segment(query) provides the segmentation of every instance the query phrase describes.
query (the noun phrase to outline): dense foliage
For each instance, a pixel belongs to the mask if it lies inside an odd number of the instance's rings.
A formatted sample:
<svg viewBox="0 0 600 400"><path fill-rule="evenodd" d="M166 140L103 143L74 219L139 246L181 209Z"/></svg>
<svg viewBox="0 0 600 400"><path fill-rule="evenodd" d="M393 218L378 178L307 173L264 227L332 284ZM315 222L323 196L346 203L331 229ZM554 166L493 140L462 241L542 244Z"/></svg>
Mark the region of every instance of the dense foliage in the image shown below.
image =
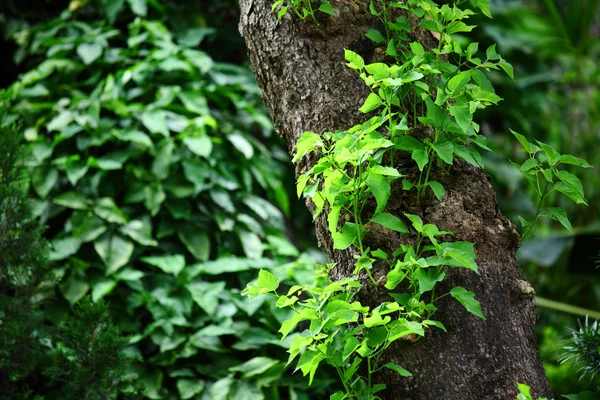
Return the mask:
<svg viewBox="0 0 600 400"><path fill-rule="evenodd" d="M36 215L48 226L52 249L49 257L60 280L60 299L54 306L61 312L78 303L89 292L94 303L108 297L114 319L123 331L132 335L128 351L141 359L133 369L149 398L191 398L204 393L221 399L255 399L285 397L308 398L303 385L283 375L283 363L268 355L283 351L275 327L289 316L269 302L249 304L238 293L258 268L269 268L282 279L300 278L302 261L290 263L299 253L285 237L285 215L290 213L290 203L284 186L286 154L277 146L271 125L262 108L258 91L249 70L213 61L199 46L211 29L194 27L174 35L161 21L145 19L146 9L136 9L133 1L131 10L140 15L130 18L107 6L106 13L87 22L67 10L58 18L19 34L29 71L15 84L21 96L12 111L23 118L33 158L29 164Z"/></svg>
<svg viewBox="0 0 600 400"><path fill-rule="evenodd" d="M127 392L133 396L135 388L126 384L127 378L124 374L131 358L123 352L127 341L112 323L106 307L102 302L94 304L88 299L84 299L74 310L73 315L61 321L50 323L51 313L46 306L52 301L55 278L47 266L48 245L41 237L41 226L31 217L27 196L28 179L24 166L25 155L22 144L22 134L17 124L6 122L6 114L10 99L8 93L0 92L0 340L0 399L60 398L109 399L115 396L119 387L128 386Z"/></svg>
<svg viewBox="0 0 600 400"><path fill-rule="evenodd" d="M15 251L14 257L29 259L30 279L15 294L6 278L1 277L0 342L15 344L0 349L1 368L11 368L23 397L55 378L52 388L85 397L76 387L85 380L74 363L49 369L58 360L87 360L77 339L89 340L89 331L71 335L86 319L106 328L115 349L122 345L102 311L102 298L109 299L109 310L118 326L132 337L127 352L140 358L123 376L134 377L152 398L318 398L329 378L321 368L310 391L302 379L291 379L279 361L294 336L281 343L277 328L293 314L278 308L269 298L249 303L238 292L263 268L272 271L284 285L309 284L312 274L305 266L315 262L306 255L301 256L285 237L306 240L310 217L288 197L293 179L287 156L278 143L260 103L258 90L248 69L219 61L244 62L246 52L237 31L236 1L68 0L26 1L9 0L0 4L0 25L3 32L0 86L8 85L18 72L23 74L17 85L18 102L4 122L23 119L27 146L34 216L49 228L45 234L53 245L49 267L44 267L43 244L36 240L38 222L19 225L20 246L27 242L30 252ZM475 119L496 154L484 154L484 165L494 178L502 209L518 225L517 214L532 220L536 212L535 191L506 160L526 161L518 146L506 146L509 127L599 166L596 146L599 125L598 0L525 2L518 0L491 1L494 19L481 24L483 33L462 33L478 40L482 49L496 42L501 53L514 64L517 85L500 74L488 75L502 101L493 111ZM548 220L524 244L519 254L527 277L542 296L588 308L599 308L600 287L592 269L573 275L579 254L568 257L574 245L593 250L598 230L598 171L567 169L584 181L590 208L574 207L553 194L546 199L547 207L563 207L572 217L574 234L556 233L559 223ZM583 352L562 363L565 338L574 340L592 336L570 334L563 326L577 327L575 319L557 312L542 312L538 325L541 353L556 396L598 386L587 378L581 380L573 363ZM328 0L308 14L311 1L284 1L309 21L331 11ZM101 362L110 381L122 366ZM52 339L53 347L26 334L33 331ZM15 391L15 383L0 382L0 391ZM1 189L22 197L18 188L2 185ZM0 157L4 169L15 160ZM70 356L48 359L48 352ZM1 138L17 138L7 134L5 122ZM0 207L9 199L1 192ZM86 383L91 393L99 387Z"/></svg>
<svg viewBox="0 0 600 400"><path fill-rule="evenodd" d="M597 168L600 163L596 149L599 138L600 76L596 67L600 56L599 26L600 22L600 2L593 0L527 2L506 0L496 2L493 20L482 23L482 30L476 33L477 39L484 43L497 42L499 51L514 63L516 84L499 74L489 76L499 95L505 99L493 113L485 113L479 122L495 153L485 156L486 170L492 175L502 211L517 223L517 214L530 219L536 212L536 189L503 159L523 162L527 156L519 153L518 147L506 146L506 133L510 127L529 138L534 137L560 150L586 159L595 169L567 168L582 180L588 199L589 207L578 207L553 193L547 199L548 207L562 207L569 214L574 229L572 233L561 231L558 221L540 220L537 232L524 242L518 254L526 278L536 289L539 305L549 307L544 297L564 303L558 309L576 314L570 315L540 307L540 319L536 325L542 358L555 396L598 386L587 379L580 379L577 370L570 361L561 364L564 341L570 334L564 326L578 327L576 317L584 318L589 309L597 311L600 303L600 282L597 277L598 241L599 174ZM586 311L571 306L584 307Z"/></svg>

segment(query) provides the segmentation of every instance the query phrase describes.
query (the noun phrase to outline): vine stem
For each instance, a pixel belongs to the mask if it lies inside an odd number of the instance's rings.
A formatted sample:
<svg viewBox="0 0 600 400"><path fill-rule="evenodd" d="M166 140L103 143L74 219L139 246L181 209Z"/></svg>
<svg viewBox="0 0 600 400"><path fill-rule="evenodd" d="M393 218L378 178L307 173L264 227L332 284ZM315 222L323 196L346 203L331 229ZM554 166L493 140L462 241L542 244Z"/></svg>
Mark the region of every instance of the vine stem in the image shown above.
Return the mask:
<svg viewBox="0 0 600 400"><path fill-rule="evenodd" d="M521 241L524 241L531 233L539 218L541 210L542 205L544 201L547 196L547 190L550 182L546 182L546 184L544 188L544 190L540 197L540 200L537 207L535 217L532 223L530 224L529 225L527 229L521 238Z"/></svg>
<svg viewBox="0 0 600 400"><path fill-rule="evenodd" d="M364 250L362 242L361 233L362 222L360 217L359 204L358 205L359 196L355 195L353 201L354 210L353 211L356 228L356 232L357 236L359 249L361 256L364 254ZM354 171L355 178L354 189L355 194L359 190L357 187L357 182L360 182L362 175L362 169L360 163ZM369 279L376 287L378 284L369 270L365 268Z"/></svg>
<svg viewBox="0 0 600 400"><path fill-rule="evenodd" d="M350 399L351 398L355 397L353 393L351 388L349 388L342 372L340 368L341 367L335 366L336 370L343 384L345 390Z"/></svg>
<svg viewBox="0 0 600 400"><path fill-rule="evenodd" d="M371 357L367 357L368 375L368 399L370 400L372 397L372 378L371 361Z"/></svg>
<svg viewBox="0 0 600 400"><path fill-rule="evenodd" d="M318 20L317 22L316 18L314 14L314 11L312 7L311 1L309 0L307 1L310 14L311 16L316 25L319 25Z"/></svg>

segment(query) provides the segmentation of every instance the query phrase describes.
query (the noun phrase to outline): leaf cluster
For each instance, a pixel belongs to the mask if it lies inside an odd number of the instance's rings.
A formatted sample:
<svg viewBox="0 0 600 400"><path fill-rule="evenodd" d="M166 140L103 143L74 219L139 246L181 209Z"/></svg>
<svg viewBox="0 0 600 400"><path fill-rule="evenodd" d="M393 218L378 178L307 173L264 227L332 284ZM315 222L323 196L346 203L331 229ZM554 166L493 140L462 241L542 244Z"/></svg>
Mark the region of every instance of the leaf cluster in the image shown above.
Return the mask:
<svg viewBox="0 0 600 400"><path fill-rule="evenodd" d="M0 352L0 399L62 398L108 399L115 398L119 388L126 384L127 378L122 375L131 360L123 351L128 342L111 321L105 305L86 303L62 324L52 324L50 315L43 308L53 297L55 280L47 265L48 244L41 236L41 227L31 215L29 200L27 196L28 181L24 163L26 159L19 125L10 122L6 116L13 95L7 92L0 92L0 216L0 341L2 345ZM135 396L135 390L130 390L130 395Z"/></svg>
<svg viewBox="0 0 600 400"><path fill-rule="evenodd" d="M313 6L311 0L277 0L273 2L271 10L274 11L278 9L277 14L278 21L291 10L296 16L303 20L310 18L315 24L319 24L315 14L316 11L331 15L335 15L334 11L328 0L321 0L321 3L316 10Z"/></svg>
<svg viewBox="0 0 600 400"><path fill-rule="evenodd" d="M564 363L568 361L573 361L574 365L578 370L581 379L588 378L592 381L596 380L600 373L600 325L597 320L591 324L586 316L585 322L582 325L579 321L579 329L571 331L571 337L564 343L563 348L564 352L560 362Z"/></svg>
<svg viewBox="0 0 600 400"><path fill-rule="evenodd" d="M440 182L429 180L434 163L443 171L448 171L456 156L477 167L482 166L482 159L476 147L489 150L473 118L473 113L501 101L483 71L504 70L512 79L513 69L491 46L485 51L485 58L480 58L477 43L471 43L465 48L451 35L472 30L464 21L474 14L472 10L459 8L458 4L438 6L432 1L415 1L404 2L370 1L370 12L380 19L385 32L372 28L365 35L385 50L392 63L377 62L369 64L356 52L345 50L345 58L371 91L359 111L376 116L345 131L327 132L321 135L308 131L298 140L294 162L312 152L319 160L298 179L298 195L309 197L316 207L313 218L325 211L334 249L343 250L353 247L356 261L353 276L333 283L329 277L330 265L317 267L317 281L311 286L293 286L286 295L277 293L278 281L266 271L261 271L257 284L250 284L245 291L252 299L264 293L277 297L279 307L291 307L296 313L292 319L284 322L280 331L284 337L301 321L311 323L290 346L290 362L299 356L296 368L312 379L322 360L335 367L344 385L344 390L333 395L333 399L356 398L374 399L385 386L372 384L372 375L383 368L390 368L407 377L410 373L397 365L378 365L381 354L395 339L423 336L427 326L445 327L430 318L437 309L434 303L447 295L454 297L470 312L485 319L480 306L473 293L459 286L436 297L435 285L444 279L448 267L468 268L478 273L473 243L441 241L437 237L452 235L424 222L418 215L406 213L401 217L385 212L393 182L402 177L402 188L407 191L416 190L417 202L429 187L440 202L446 192ZM373 285L380 285L371 271L376 263L383 263L389 272L383 281L395 302L385 302L371 310L353 300L362 286L358 279L365 274ZM403 244L390 255L381 249L364 248L363 237L375 224L394 233L413 237L414 245ZM402 9L419 19L421 27L439 35L438 48L427 50L419 43L410 40L410 22L402 16L390 21L391 9ZM419 172L419 180L413 181L394 167L395 151L409 153ZM419 138L412 134L420 124L433 132L431 136ZM483 14L490 16L488 1L479 1L474 4ZM373 197L376 205L372 210L367 207ZM367 369L357 367L365 360Z"/></svg>
<svg viewBox="0 0 600 400"><path fill-rule="evenodd" d="M516 137L528 157L521 165L511 162L533 187L538 197L536 214L533 221L527 221L519 216L522 225L525 230L521 240L525 239L532 231L539 217L546 217L560 222L567 230L572 232L573 228L564 209L557 207L545 207L544 204L547 198L554 192L559 192L577 204L587 204L584 194L582 183L578 177L571 172L558 168L561 164L578 166L584 168L593 168L590 164L581 158L566 154L561 154L553 148L547 144L536 140L536 144L530 143L523 135L511 130L512 134Z"/></svg>
<svg viewBox="0 0 600 400"><path fill-rule="evenodd" d="M200 47L202 40L213 31L208 28L173 31L160 21L143 18L144 13L133 11L139 16L129 19L122 2L107 1L106 6L121 4L114 15L86 21L75 12L67 11L60 17L22 33L25 61L31 67L14 86L19 96L11 115L22 117L31 157L27 164L36 216L54 228L48 234L51 243L50 262L59 282L55 306L58 314L78 305L87 294L95 303L108 298L115 323L130 336L128 351L141 359L125 372L138 380L148 398L211 396L216 399L257 399L278 395L296 397L308 389L284 373L283 364L270 356L284 351L276 337L275 323L288 315L275 308L274 302L264 301L262 310L243 301L239 292L258 268L268 268L295 283L295 272L301 277L304 263L289 263L290 258L298 258L298 251L285 237L285 217L291 210L285 187L285 156L262 107L258 89L249 70L216 61ZM129 7L143 2L128 2Z"/></svg>

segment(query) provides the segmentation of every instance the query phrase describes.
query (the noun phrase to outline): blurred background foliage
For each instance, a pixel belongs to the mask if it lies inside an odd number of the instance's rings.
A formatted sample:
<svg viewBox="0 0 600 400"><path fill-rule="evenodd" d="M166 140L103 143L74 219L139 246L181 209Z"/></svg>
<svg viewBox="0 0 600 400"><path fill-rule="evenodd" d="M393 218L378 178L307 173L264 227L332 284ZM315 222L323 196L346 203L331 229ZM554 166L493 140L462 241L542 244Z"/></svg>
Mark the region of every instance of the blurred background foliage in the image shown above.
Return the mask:
<svg viewBox="0 0 600 400"><path fill-rule="evenodd" d="M317 250L310 215L295 196L293 171L286 150L274 133L246 59L243 41L237 31L237 2L197 0L5 0L0 7L1 34L0 87L13 85L18 94L7 119L21 120L28 145L32 208L52 246L49 265L59 281L56 290L43 301L44 316L54 325L64 324L72 308L89 294L94 302L107 299L113 321L130 340L126 352L139 358L127 373L137 377L149 399L299 399L328 398L332 382L325 373L309 388L301 377L291 374L279 360L286 358L276 328L288 315L268 300L249 302L238 294L261 268L267 268L289 284L304 283L312 277L311 264L322 256ZM479 121L495 152L486 158L486 168L497 191L501 209L518 225L517 214L527 218L535 213L535 195L508 160L518 161L523 156L508 132L510 128L599 166L600 82L600 8L595 0L494 0L494 20L482 20L472 35L485 46L496 42L500 53L515 66L516 83L494 72L489 76L504 101L481 116ZM523 245L518 254L525 275L541 297L560 304L540 301L540 319L536 325L542 357L555 395L595 389L599 381L581 377L575 357L562 364L563 347L587 309L600 310L600 285L595 263L600 247L600 179L596 169L573 171L583 182L590 206L578 207L552 200L568 212L576 232L569 234L548 220Z"/></svg>

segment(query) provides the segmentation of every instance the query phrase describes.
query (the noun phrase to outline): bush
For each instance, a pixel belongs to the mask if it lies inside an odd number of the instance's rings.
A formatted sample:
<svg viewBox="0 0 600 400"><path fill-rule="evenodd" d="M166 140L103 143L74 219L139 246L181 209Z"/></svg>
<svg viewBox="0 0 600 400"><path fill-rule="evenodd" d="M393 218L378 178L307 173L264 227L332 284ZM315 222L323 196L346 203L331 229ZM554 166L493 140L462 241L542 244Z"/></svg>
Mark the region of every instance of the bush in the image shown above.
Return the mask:
<svg viewBox="0 0 600 400"><path fill-rule="evenodd" d="M297 262L298 251L285 237L287 215L291 207L285 187L287 155L279 146L260 101L259 92L249 69L216 62L198 47L211 30L202 28L183 29L175 36L162 22L121 14L109 18L99 9L85 13L88 23L66 10L61 17L18 34L30 69L15 85L21 95L12 112L23 117L33 160L29 163L36 216L53 228L47 232L52 246L49 257L60 280L60 300L52 305L58 315L90 293L94 302L109 298L113 318L122 330L132 335L128 351L144 360L129 371L137 376L149 399L194 398L203 394L216 399L254 399L286 397L309 399L306 386L283 372L283 349L276 331L289 312L278 309L272 301L249 303L239 293L259 268L266 268L291 284L312 274L302 268L304 256ZM312 385L315 393L328 383L326 378Z"/></svg>
<svg viewBox="0 0 600 400"><path fill-rule="evenodd" d="M111 322L104 303L91 304L89 300L83 302L61 326L48 324L45 306L51 299L54 279L46 264L49 245L42 239L40 225L31 217L27 196L28 179L23 163L22 135L15 124L7 123L5 119L9 98L8 93L0 92L0 344L0 399L59 398L112 399L124 381L123 374L129 361L123 350L127 341Z"/></svg>

